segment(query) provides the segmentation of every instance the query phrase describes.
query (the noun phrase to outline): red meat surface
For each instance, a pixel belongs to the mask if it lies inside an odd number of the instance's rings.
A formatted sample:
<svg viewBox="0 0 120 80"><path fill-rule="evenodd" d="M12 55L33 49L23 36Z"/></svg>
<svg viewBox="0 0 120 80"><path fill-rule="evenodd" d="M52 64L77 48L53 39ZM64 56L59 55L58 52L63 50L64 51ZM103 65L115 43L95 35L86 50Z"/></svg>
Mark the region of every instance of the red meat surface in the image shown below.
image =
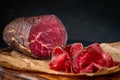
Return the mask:
<svg viewBox="0 0 120 80"><path fill-rule="evenodd" d="M95 43L91 45L84 49L80 55L75 59L74 60L73 64L75 64L73 66L74 72L78 72L76 73L81 72L95 72L105 67L110 67L114 66L114 63L111 57L108 53L104 52L98 43Z"/></svg>
<svg viewBox="0 0 120 80"><path fill-rule="evenodd" d="M52 58L50 64L49 64L51 69L58 70L59 71L70 72L71 66L71 59L68 53L65 51L60 47L56 47L56 49L55 47L52 53Z"/></svg>
<svg viewBox="0 0 120 80"><path fill-rule="evenodd" d="M65 46L64 50L67 52L72 59L76 57L82 50L83 49L83 45L80 43L76 43L69 45Z"/></svg>
<svg viewBox="0 0 120 80"><path fill-rule="evenodd" d="M49 65L51 69L57 70L58 71L69 72L73 72L72 66L73 64L72 63L74 58L80 53L83 48L82 44L80 43L75 43L67 46L63 49L60 47L58 47L54 48L54 49L52 53L52 58Z"/></svg>
<svg viewBox="0 0 120 80"><path fill-rule="evenodd" d="M46 16L48 15L44 16L43 16L39 19L38 20L37 24L33 25L31 28L29 36L30 45L29 46L31 50L34 55L41 58L42 59L43 57L43 59L47 58L51 56L51 52L54 47L59 46L64 47L66 43L67 39L67 33L64 26L60 20L55 16L51 15Z"/></svg>
<svg viewBox="0 0 120 80"><path fill-rule="evenodd" d="M85 48L84 49L81 43L75 43L70 45L69 45L64 48L65 49L60 48L61 52L62 53L57 54L59 53L56 53L60 51L56 49L58 48L55 48L56 51L53 51L52 60L51 60L49 65L51 69L59 71L69 72L78 73L82 72L86 72L90 73L95 72L103 68L108 67L108 68L111 67L115 66L114 62L113 62L112 58L109 54L102 50L102 49L98 43L96 43L92 44ZM64 63L69 60L70 64L66 67L65 67ZM66 70L68 69L70 71L64 71L63 68ZM62 56L64 55L64 57L60 57ZM59 66L59 68L56 67ZM58 65L61 64L60 66Z"/></svg>
<svg viewBox="0 0 120 80"><path fill-rule="evenodd" d="M21 52L27 55L35 57L41 59L47 59L51 57L51 55L53 48L57 46L64 47L66 45L67 39L67 32L65 28L65 27L62 22L57 16L53 15L39 15L41 16L24 17L19 18L12 21L6 26L3 32L3 38L6 43L7 44L12 48Z"/></svg>

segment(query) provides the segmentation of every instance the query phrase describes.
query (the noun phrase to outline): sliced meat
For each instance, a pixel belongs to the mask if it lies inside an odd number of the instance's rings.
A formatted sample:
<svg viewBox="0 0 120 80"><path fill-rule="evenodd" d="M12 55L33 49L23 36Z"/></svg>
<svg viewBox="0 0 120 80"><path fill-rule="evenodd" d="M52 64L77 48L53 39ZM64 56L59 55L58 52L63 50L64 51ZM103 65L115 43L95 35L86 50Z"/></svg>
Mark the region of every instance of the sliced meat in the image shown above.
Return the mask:
<svg viewBox="0 0 120 80"><path fill-rule="evenodd" d="M73 69L76 69L73 71L78 72L83 72L84 69L87 73L87 68L89 73L89 69L94 70L90 72L95 72L103 68L104 67L110 67L114 66L114 62L113 62L112 58L108 53L104 52L98 43L95 43L91 45L84 49L82 53L76 58L73 64L74 64L73 67Z"/></svg>
<svg viewBox="0 0 120 80"><path fill-rule="evenodd" d="M57 54L57 56L53 55L52 54L52 59L50 63L50 64L53 63L54 63L55 66L57 63L58 67L59 65L61 63L59 62L60 61L63 62L63 64L60 65L61 66L64 66L64 67L60 68L60 67L59 68L59 71L63 71L63 68L65 68L67 70L68 67L66 67L65 66L64 63L64 61L65 63L68 59L66 58L67 57L69 57L69 59L72 59L68 61L71 61L71 65L68 65L69 67L70 72L78 73L82 72L86 72L90 73L92 72L96 72L101 69L106 67L110 68L108 67L112 67L116 65L115 64L112 59L112 58L109 54L102 50L101 46L97 43L95 43L91 45L87 46L89 47L83 48L83 47L81 43L76 43L69 45L64 48L64 51L61 47L61 50L60 48L61 52L59 55L57 52L58 51L60 50L58 50L56 49L56 53L54 50L53 54ZM61 54L64 55L65 55L67 56L65 57L61 57ZM57 69L53 68L52 69L56 70ZM53 65L50 65L51 68ZM58 62L57 60L59 59L59 60Z"/></svg>
<svg viewBox="0 0 120 80"><path fill-rule="evenodd" d="M51 69L58 70L56 71L70 72L71 66L71 61L70 57L66 51L64 51L61 47L58 47L54 48L54 49L52 53L52 58L49 65Z"/></svg>
<svg viewBox="0 0 120 80"><path fill-rule="evenodd" d="M80 52L82 51L83 47L82 43L76 43L72 44L65 46L64 50L67 52L69 53L67 54L69 54L71 58L75 58L78 54L79 55Z"/></svg>

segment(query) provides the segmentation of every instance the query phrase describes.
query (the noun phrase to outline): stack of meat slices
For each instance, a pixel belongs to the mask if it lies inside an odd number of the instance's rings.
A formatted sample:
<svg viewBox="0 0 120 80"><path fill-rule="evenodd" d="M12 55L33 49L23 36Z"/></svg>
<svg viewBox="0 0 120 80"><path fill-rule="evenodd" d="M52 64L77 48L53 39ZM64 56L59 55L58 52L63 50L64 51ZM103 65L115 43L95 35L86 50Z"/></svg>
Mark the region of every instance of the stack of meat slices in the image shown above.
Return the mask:
<svg viewBox="0 0 120 80"><path fill-rule="evenodd" d="M87 46L89 47L83 48L83 47L82 43L75 43L67 46L63 49L59 47L57 47L53 50L52 59L50 62L50 68L58 71L70 72L77 73L82 73L80 72L85 73L83 72L88 73L92 73L97 72L97 71L102 69L106 67L107 68L114 67L116 64L117 63L113 61L112 57L108 53L104 51L98 43L94 43L94 44Z"/></svg>

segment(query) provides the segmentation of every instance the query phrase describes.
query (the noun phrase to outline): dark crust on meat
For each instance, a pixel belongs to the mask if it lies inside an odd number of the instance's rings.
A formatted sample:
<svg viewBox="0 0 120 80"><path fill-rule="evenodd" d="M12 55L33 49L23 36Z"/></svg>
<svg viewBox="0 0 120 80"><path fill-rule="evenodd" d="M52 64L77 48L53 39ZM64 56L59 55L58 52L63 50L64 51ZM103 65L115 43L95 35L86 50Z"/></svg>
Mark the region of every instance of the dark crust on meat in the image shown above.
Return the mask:
<svg viewBox="0 0 120 80"><path fill-rule="evenodd" d="M53 15L39 15L41 16L26 17L21 17L14 20L6 26L3 32L3 38L7 45L8 45L12 48L16 50L26 54L27 55L35 57L37 57L33 55L35 54L31 54L31 49L30 51L29 45L30 43L28 37L29 39L29 33L32 26L36 25L41 21L41 17L48 16L53 16L57 18L57 16ZM62 47L65 46L65 45L67 41L67 34L65 35L66 37L64 43L61 45ZM60 23L64 26L60 20L58 19Z"/></svg>
<svg viewBox="0 0 120 80"><path fill-rule="evenodd" d="M30 49L29 48L29 41L28 40L29 32L33 24L35 24L37 19L41 17L42 16L37 16L33 17L27 17L29 18L25 17L22 17L14 20L6 26L3 32L3 38L7 45L8 45L14 49L18 50L19 51L27 54L28 56L28 53L31 53ZM29 54L30 55L32 54Z"/></svg>
<svg viewBox="0 0 120 80"><path fill-rule="evenodd" d="M16 49L20 51L23 51L28 52L29 50L27 42L29 42L27 40L29 32L31 25L31 24L27 22L29 21L25 18L18 18L20 19L16 19L6 26L3 32L3 38L6 43L14 49ZM19 50L22 49L21 46L22 48L23 46L23 50ZM26 35L23 34L26 33Z"/></svg>

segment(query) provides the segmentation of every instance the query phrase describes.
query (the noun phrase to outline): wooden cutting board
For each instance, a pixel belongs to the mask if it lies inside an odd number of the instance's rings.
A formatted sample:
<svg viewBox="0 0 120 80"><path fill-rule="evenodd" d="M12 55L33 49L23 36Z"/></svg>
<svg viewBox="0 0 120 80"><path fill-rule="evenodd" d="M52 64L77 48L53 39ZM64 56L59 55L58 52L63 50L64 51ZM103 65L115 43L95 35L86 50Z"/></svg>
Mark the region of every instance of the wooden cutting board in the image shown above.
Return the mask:
<svg viewBox="0 0 120 80"><path fill-rule="evenodd" d="M23 71L17 71L1 67L0 68L0 80L120 80L120 72L118 72L113 74L98 76L91 76L93 77L87 76L76 76L72 77L68 76L70 77L67 76L53 75L42 73L27 72Z"/></svg>

